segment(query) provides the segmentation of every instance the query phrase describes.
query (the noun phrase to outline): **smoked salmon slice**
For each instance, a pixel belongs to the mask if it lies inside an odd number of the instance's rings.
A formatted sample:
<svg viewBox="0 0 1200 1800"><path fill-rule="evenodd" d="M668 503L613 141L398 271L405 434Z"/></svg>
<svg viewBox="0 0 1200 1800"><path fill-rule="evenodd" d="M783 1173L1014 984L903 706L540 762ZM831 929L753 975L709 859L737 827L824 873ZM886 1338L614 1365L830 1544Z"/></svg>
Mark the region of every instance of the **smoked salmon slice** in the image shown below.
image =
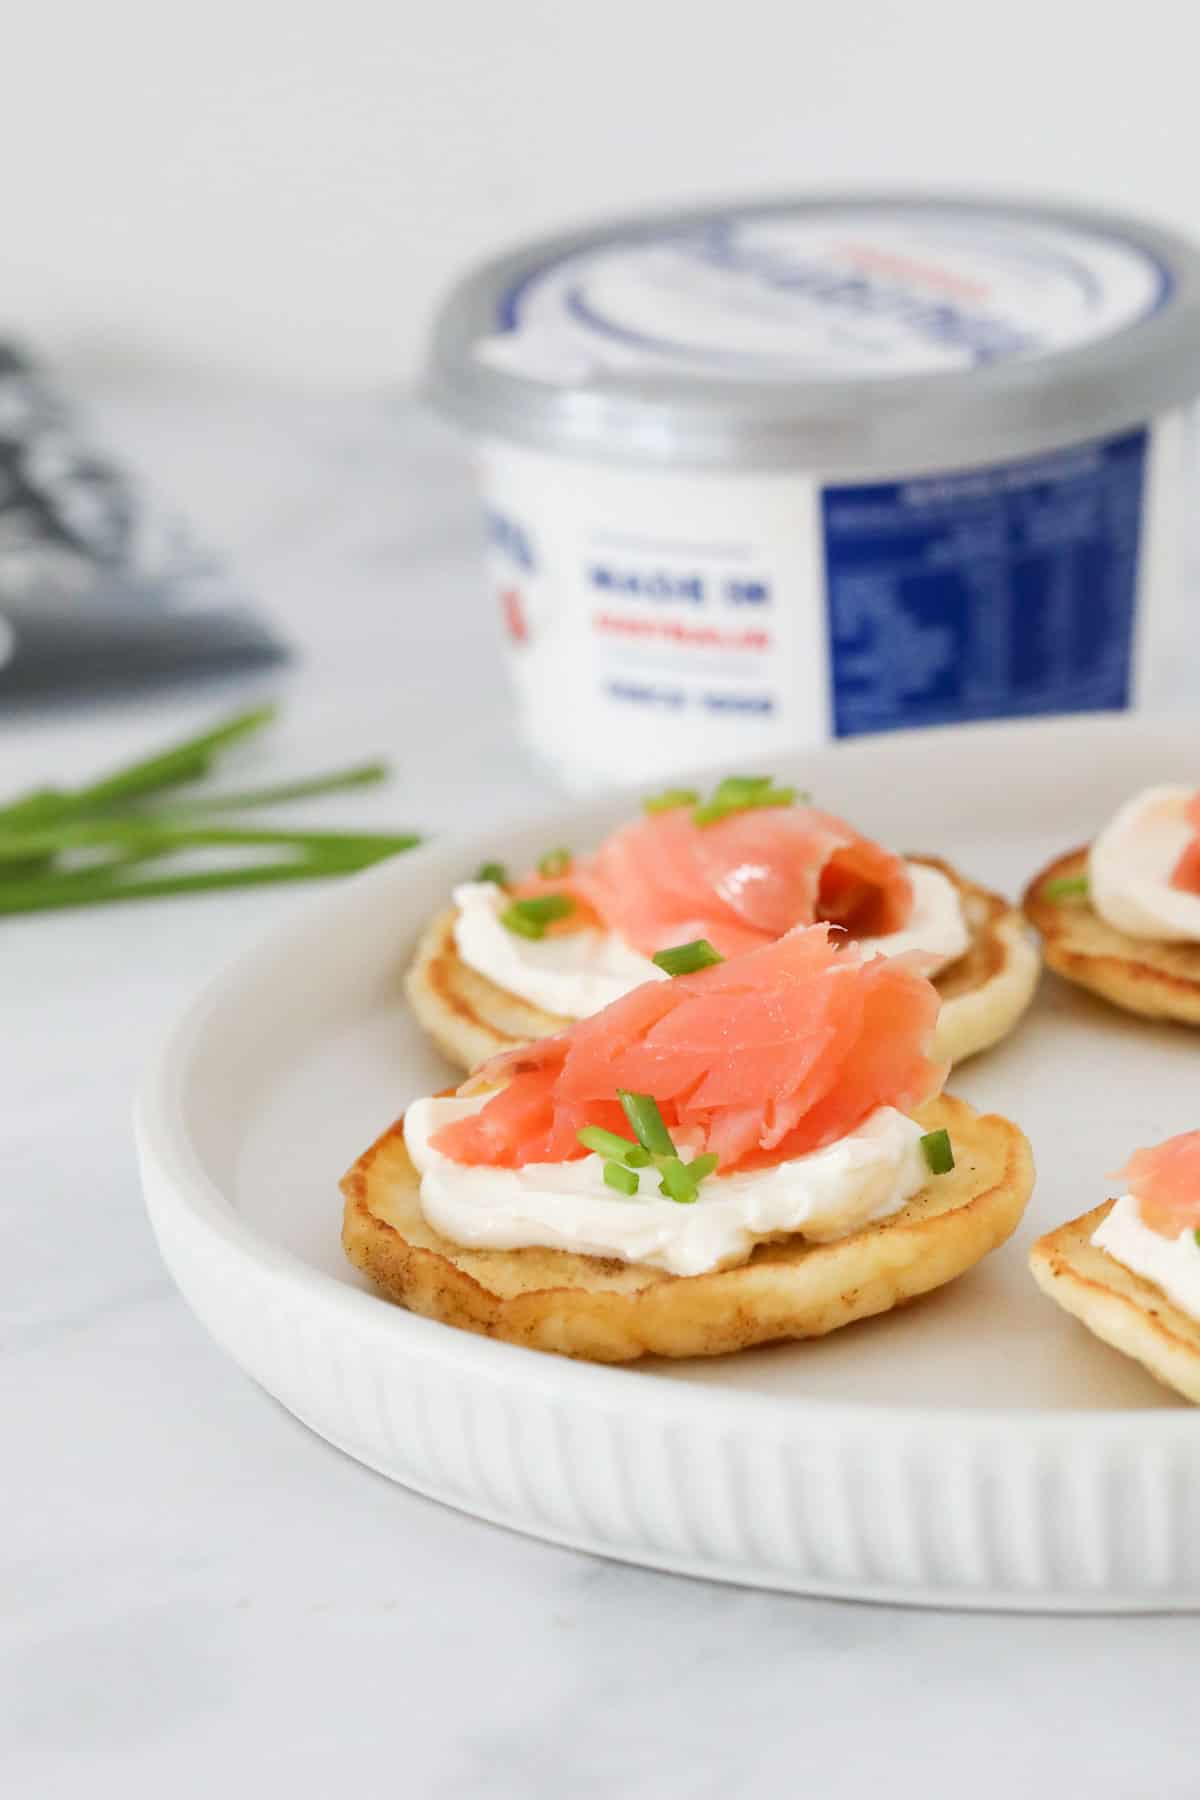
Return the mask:
<svg viewBox="0 0 1200 1800"><path fill-rule="evenodd" d="M1137 1203L1142 1220L1148 1227L1164 1236L1173 1238L1190 1229L1200 1228L1200 1131L1192 1131L1172 1137L1155 1147L1136 1150L1112 1178L1123 1181Z"/></svg>
<svg viewBox="0 0 1200 1800"><path fill-rule="evenodd" d="M1170 885L1187 892L1200 894L1200 792L1192 798L1187 810L1187 819L1195 834L1180 856L1171 876Z"/></svg>
<svg viewBox="0 0 1200 1800"><path fill-rule="evenodd" d="M765 1166L815 1150L846 1135L881 1105L909 1112L939 1091L947 1069L929 1056L939 1006L939 995L910 957L867 957L824 923L794 929L729 961L665 981L647 983L559 1035L505 1053L484 1066L468 1086L502 1084L477 1113L443 1128L433 1140L434 1146L461 1163L512 1167L568 1160L587 1154L576 1138L579 1128L591 1124L629 1136L617 1089L653 1096L679 1147L717 1154L722 1172Z"/></svg>
<svg viewBox="0 0 1200 1800"><path fill-rule="evenodd" d="M904 860L860 834L838 817L807 805L734 812L710 824L698 825L687 806L646 816L624 826L558 878L530 876L517 887L518 898L553 892L570 894L578 911L555 928L560 931L599 921L644 955L704 936L727 958L759 947L800 925L823 921L840 925L853 936L875 937L904 928L913 912L912 884Z"/></svg>

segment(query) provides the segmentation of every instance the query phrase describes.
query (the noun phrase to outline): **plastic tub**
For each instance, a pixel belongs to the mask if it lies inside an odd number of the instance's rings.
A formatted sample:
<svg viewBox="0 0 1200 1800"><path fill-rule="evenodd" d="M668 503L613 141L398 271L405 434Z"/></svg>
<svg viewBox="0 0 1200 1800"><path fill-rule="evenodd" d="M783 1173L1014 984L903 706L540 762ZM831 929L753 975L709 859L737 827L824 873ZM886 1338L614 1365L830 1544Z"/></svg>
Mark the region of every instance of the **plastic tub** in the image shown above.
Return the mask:
<svg viewBox="0 0 1200 1800"><path fill-rule="evenodd" d="M963 720L1119 709L1166 695L1179 656L1191 406L1200 388L1200 258L1190 244L1154 226L1110 215L962 197L844 196L735 205L630 221L530 245L469 274L441 308L431 350L427 388L435 404L469 431L479 455L495 591L504 610L523 731L571 785L641 778L704 761L734 766L786 744Z"/></svg>

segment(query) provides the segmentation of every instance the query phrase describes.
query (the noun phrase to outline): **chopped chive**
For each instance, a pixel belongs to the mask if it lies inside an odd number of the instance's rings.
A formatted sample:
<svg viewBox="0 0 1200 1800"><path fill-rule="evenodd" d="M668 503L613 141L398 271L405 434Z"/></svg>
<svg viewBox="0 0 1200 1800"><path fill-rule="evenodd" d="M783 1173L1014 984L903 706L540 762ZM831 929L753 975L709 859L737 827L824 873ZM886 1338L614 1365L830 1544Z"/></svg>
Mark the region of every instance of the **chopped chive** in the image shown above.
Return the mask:
<svg viewBox="0 0 1200 1800"><path fill-rule="evenodd" d="M639 1149L637 1145L616 1133L594 1126L585 1126L577 1131L577 1139L586 1148L606 1158L625 1159L629 1153Z"/></svg>
<svg viewBox="0 0 1200 1800"><path fill-rule="evenodd" d="M1067 898L1088 896L1090 884L1087 873L1057 878L1045 883L1041 890L1042 896L1049 900L1056 901Z"/></svg>
<svg viewBox="0 0 1200 1800"><path fill-rule="evenodd" d="M1200 1228L1196 1228L1193 1234L1197 1246L1200 1247Z"/></svg>
<svg viewBox="0 0 1200 1800"><path fill-rule="evenodd" d="M665 1157L658 1159L660 1175L660 1192L680 1204L689 1204L697 1200L700 1183L716 1169L719 1159L715 1153L705 1153L686 1163L680 1157Z"/></svg>
<svg viewBox="0 0 1200 1800"><path fill-rule="evenodd" d="M793 804L797 796L797 791L793 786L777 787L769 785L743 798L736 800L714 800L711 804L721 813L759 808L782 807Z"/></svg>
<svg viewBox="0 0 1200 1800"><path fill-rule="evenodd" d="M626 1196L633 1196L639 1192L640 1178L637 1172L616 1161L607 1161L604 1166L603 1179L607 1185Z"/></svg>
<svg viewBox="0 0 1200 1800"><path fill-rule="evenodd" d="M495 861L485 861L476 872L475 881L482 883L492 883L498 886L507 886L507 870L502 863Z"/></svg>
<svg viewBox="0 0 1200 1800"><path fill-rule="evenodd" d="M652 1096L618 1089L617 1096L640 1144L653 1155L676 1156L676 1148L663 1119L657 1103Z"/></svg>
<svg viewBox="0 0 1200 1800"><path fill-rule="evenodd" d="M666 1157L660 1164L660 1193L680 1204L690 1204L697 1200L699 1183L690 1166L677 1157Z"/></svg>
<svg viewBox="0 0 1200 1800"><path fill-rule="evenodd" d="M653 1160L649 1152L640 1145L634 1144L624 1154L622 1158L627 1167L638 1169L648 1167Z"/></svg>
<svg viewBox="0 0 1200 1800"><path fill-rule="evenodd" d="M545 925L539 921L530 919L513 905L507 908L500 916L500 923L512 933L533 940L541 940L545 934Z"/></svg>
<svg viewBox="0 0 1200 1800"><path fill-rule="evenodd" d="M526 898L513 903L528 917L544 923L550 923L567 916L574 910L575 902L565 894L555 893Z"/></svg>
<svg viewBox="0 0 1200 1800"><path fill-rule="evenodd" d="M774 778L769 775L734 775L723 778L714 793L714 799L740 801L772 787Z"/></svg>
<svg viewBox="0 0 1200 1800"><path fill-rule="evenodd" d="M564 847L559 847L547 852L539 861L537 865L538 873L544 877L552 879L566 874L571 867L572 857L570 850Z"/></svg>
<svg viewBox="0 0 1200 1800"><path fill-rule="evenodd" d="M643 802L643 809L648 815L699 804L700 796L697 790L686 788L668 788L659 794L647 797Z"/></svg>
<svg viewBox="0 0 1200 1800"><path fill-rule="evenodd" d="M927 1166L932 1174L940 1175L950 1172L955 1166L955 1160L949 1134L945 1127L921 1136L920 1144Z"/></svg>
<svg viewBox="0 0 1200 1800"><path fill-rule="evenodd" d="M717 822L735 812L759 808L790 806L797 799L797 790L793 787L776 787L771 776L730 776L719 783L708 801L696 807L693 816L695 824L700 827Z"/></svg>
<svg viewBox="0 0 1200 1800"><path fill-rule="evenodd" d="M517 900L510 904L500 916L500 923L513 933L532 939L542 939L548 925L571 914L575 909L575 903L569 896L562 894L550 894Z"/></svg>
<svg viewBox="0 0 1200 1800"><path fill-rule="evenodd" d="M689 974L724 961L724 957L704 938L656 952L652 959L655 965L671 976Z"/></svg>

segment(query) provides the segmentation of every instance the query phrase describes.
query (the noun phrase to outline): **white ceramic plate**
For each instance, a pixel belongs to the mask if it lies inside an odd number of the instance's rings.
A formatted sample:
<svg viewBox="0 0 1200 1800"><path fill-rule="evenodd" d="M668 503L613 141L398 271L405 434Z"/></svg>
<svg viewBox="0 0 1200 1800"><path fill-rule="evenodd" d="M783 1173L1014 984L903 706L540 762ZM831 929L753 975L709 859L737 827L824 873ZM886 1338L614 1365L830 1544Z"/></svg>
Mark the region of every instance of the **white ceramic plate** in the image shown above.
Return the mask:
<svg viewBox="0 0 1200 1800"><path fill-rule="evenodd" d="M487 856L525 865L550 843L588 844L630 810L620 796L471 843L442 843L325 891L307 913L216 982L181 1023L140 1101L138 1125L146 1195L164 1255L183 1292L216 1339L267 1389L322 1436L395 1480L488 1519L574 1546L673 1570L802 1591L918 1602L1065 1608L1200 1606L1200 1417L1042 1298L1026 1271L1024 1249L1035 1235L1104 1198L1107 1174L1136 1146L1200 1124L1200 1039L1180 1029L1137 1023L1047 976L1027 1022L1005 1045L963 1068L951 1085L973 1103L1012 1115L1032 1137L1039 1187L1018 1237L959 1282L909 1308L810 1344L782 1345L721 1360L604 1369L506 1346L409 1315L374 1294L340 1254L338 1175L409 1100L450 1078L405 1011L399 978L419 928L453 883ZM890 844L947 854L968 873L1014 894L1051 854L1085 841L1121 798L1145 782L1200 774L1198 733L1179 722L1157 729L1119 719L966 729L854 743L778 762L823 802Z"/></svg>

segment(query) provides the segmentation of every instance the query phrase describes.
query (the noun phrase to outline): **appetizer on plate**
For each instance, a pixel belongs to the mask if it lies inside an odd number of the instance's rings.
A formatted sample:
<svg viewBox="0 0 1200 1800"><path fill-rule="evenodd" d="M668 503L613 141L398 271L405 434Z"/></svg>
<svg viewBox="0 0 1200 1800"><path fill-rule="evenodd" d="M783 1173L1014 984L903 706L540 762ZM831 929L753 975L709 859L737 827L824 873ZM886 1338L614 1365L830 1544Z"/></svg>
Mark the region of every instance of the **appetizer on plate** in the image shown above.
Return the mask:
<svg viewBox="0 0 1200 1800"><path fill-rule="evenodd" d="M1200 1026L1200 791L1168 784L1141 791L1127 802L1090 845L1061 856L1032 881L1023 900L1026 915L1042 934L1045 961L1061 975L1131 1012Z"/></svg>
<svg viewBox="0 0 1200 1800"><path fill-rule="evenodd" d="M1030 1148L1016 1125L939 1093L947 1066L933 1051L940 996L911 956L870 955L824 923L775 936L725 961L711 941L688 944L663 979L646 982L564 1031L495 1057L456 1093L421 1099L363 1155L345 1179L344 1249L389 1296L421 1314L523 1345L603 1361L721 1354L773 1340L818 1336L945 1284L1009 1237L1027 1204L1033 1178Z"/></svg>
<svg viewBox="0 0 1200 1800"><path fill-rule="evenodd" d="M991 1045L1011 1030L1031 999L1041 965L1019 911L932 856L903 859L765 777L730 777L705 801L689 790L672 790L647 802L644 816L623 826L589 855L577 857L565 848L548 850L535 871L511 882L502 866L490 863L454 891L453 905L429 926L407 976L407 992L417 1016L449 1059L466 1070L518 1043L556 1034L650 979L668 979L673 948L703 938L728 958L762 947L799 925L827 921L868 949L892 955L919 949L943 999L935 1054L954 1063Z"/></svg>
<svg viewBox="0 0 1200 1800"><path fill-rule="evenodd" d="M1103 1340L1144 1365L1157 1379L1194 1402L1200 1402L1200 1130L1174 1137L1153 1148L1137 1150L1115 1177L1126 1191L1035 1242L1030 1254L1031 1269L1041 1289Z"/></svg>

